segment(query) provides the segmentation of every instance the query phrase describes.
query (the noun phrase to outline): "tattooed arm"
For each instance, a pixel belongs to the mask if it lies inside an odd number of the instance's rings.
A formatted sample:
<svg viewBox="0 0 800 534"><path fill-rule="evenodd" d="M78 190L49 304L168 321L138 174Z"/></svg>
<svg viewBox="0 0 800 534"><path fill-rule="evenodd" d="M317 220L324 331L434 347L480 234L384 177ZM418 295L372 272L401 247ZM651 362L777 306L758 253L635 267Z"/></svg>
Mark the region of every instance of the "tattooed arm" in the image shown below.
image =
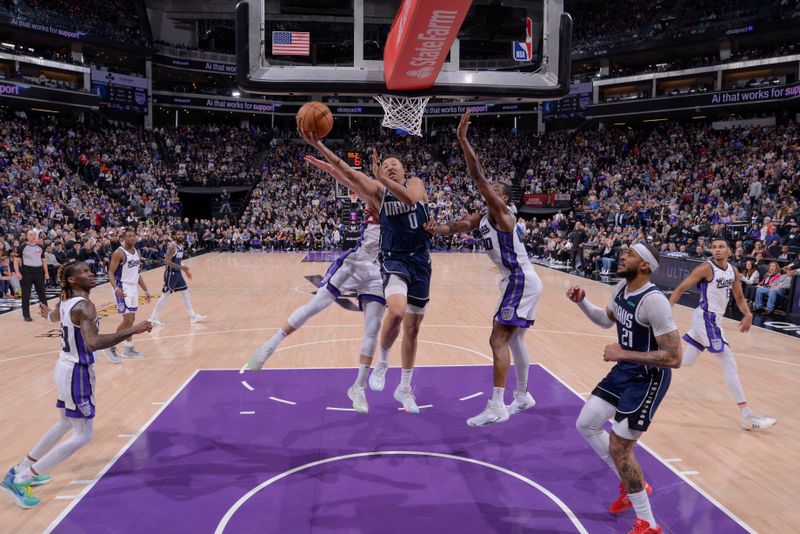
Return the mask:
<svg viewBox="0 0 800 534"><path fill-rule="evenodd" d="M649 366L668 368L679 368L682 361L682 346L679 331L676 329L672 331L656 337L658 343L659 349L654 351L644 352L632 351L623 349L618 343L611 344L605 347L604 358L607 361L618 361L623 360L643 364Z"/></svg>

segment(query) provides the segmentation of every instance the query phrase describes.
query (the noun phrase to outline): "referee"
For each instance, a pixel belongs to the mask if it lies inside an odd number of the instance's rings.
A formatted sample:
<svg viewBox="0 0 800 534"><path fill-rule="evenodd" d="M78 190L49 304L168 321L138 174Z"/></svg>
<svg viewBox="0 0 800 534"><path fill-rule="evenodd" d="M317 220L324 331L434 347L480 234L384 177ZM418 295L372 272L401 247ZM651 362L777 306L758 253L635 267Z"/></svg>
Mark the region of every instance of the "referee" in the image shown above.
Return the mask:
<svg viewBox="0 0 800 534"><path fill-rule="evenodd" d="M22 309L24 320L28 322L32 321L30 310L31 286L35 286L40 302L46 304L47 300L45 290L45 284L50 278L44 262L45 258L43 247L37 243L38 233L34 230L28 230L27 235L27 242L19 247L14 262L15 273L20 282L22 293Z"/></svg>

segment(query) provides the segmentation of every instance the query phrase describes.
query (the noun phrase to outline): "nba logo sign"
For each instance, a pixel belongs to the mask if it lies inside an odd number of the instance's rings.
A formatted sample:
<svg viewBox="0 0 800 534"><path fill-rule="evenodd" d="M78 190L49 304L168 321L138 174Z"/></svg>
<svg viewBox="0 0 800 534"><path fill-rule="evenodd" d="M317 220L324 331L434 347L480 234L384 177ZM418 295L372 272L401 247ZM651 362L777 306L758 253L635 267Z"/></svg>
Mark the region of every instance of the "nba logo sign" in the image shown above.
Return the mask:
<svg viewBox="0 0 800 534"><path fill-rule="evenodd" d="M519 41L513 41L513 57L515 61L524 62L530 61L530 55L526 46L526 43Z"/></svg>
<svg viewBox="0 0 800 534"><path fill-rule="evenodd" d="M528 49L522 41L514 41L514 61L530 61L531 57L528 53Z"/></svg>

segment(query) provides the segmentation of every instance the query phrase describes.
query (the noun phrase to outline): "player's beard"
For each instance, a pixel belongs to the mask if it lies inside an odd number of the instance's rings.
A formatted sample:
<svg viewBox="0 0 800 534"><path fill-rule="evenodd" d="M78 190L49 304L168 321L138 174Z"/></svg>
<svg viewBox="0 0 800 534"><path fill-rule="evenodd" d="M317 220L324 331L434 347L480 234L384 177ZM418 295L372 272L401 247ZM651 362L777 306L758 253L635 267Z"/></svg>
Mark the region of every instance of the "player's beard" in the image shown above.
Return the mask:
<svg viewBox="0 0 800 534"><path fill-rule="evenodd" d="M628 281L632 281L637 277L638 273L638 268L632 269L626 266L624 271L620 271L618 270L617 274Z"/></svg>

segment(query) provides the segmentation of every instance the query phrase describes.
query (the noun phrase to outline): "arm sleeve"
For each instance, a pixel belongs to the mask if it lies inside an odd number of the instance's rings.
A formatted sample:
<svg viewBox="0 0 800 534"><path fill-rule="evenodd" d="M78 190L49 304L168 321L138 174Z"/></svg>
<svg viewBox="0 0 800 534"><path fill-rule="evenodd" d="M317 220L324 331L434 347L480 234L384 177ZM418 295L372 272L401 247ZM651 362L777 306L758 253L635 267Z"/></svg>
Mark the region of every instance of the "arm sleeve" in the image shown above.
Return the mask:
<svg viewBox="0 0 800 534"><path fill-rule="evenodd" d="M657 337L678 329L672 318L671 309L669 302L665 295L660 292L654 292L649 295L645 296L636 310L637 320L640 324L647 324L651 326L656 337Z"/></svg>

